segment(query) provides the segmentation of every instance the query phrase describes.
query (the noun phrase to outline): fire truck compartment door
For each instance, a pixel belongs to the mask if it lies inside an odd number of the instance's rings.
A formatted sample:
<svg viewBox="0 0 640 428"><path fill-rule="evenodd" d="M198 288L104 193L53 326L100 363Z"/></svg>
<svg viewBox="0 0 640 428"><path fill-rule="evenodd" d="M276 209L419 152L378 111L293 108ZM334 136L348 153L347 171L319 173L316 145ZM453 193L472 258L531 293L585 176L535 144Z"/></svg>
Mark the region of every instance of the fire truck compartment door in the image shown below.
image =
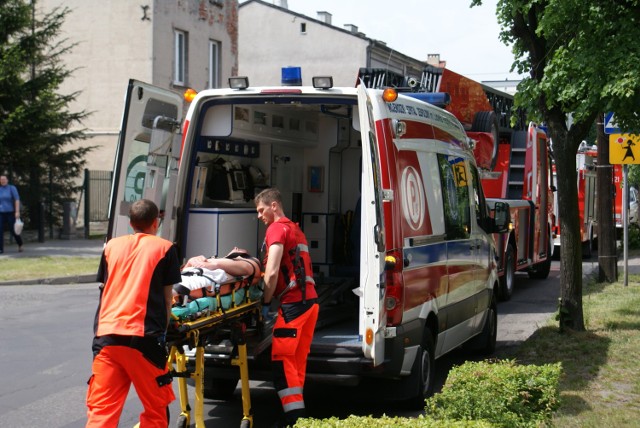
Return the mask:
<svg viewBox="0 0 640 428"><path fill-rule="evenodd" d="M177 166L180 150L179 128L182 117L182 97L174 92L131 79L128 85L115 161L113 181L109 211L110 215L108 238L124 235L132 231L129 223L128 212L131 202L145 198L153 200L164 214L164 219L159 235L171 240L173 217L173 199L165 196L175 194L175 184L177 176Z"/></svg>
<svg viewBox="0 0 640 428"><path fill-rule="evenodd" d="M382 208L382 189L380 181L380 167L378 151L378 139L375 133L375 121L380 119L382 109L376 105L375 93L361 84L358 88L358 107L362 146L361 235L360 282L360 307L359 334L362 339L362 347L365 357L372 359L374 366L380 365L384 359L384 335L386 323L386 313L384 309L385 288L384 277L384 258L385 254L384 231L384 222Z"/></svg>

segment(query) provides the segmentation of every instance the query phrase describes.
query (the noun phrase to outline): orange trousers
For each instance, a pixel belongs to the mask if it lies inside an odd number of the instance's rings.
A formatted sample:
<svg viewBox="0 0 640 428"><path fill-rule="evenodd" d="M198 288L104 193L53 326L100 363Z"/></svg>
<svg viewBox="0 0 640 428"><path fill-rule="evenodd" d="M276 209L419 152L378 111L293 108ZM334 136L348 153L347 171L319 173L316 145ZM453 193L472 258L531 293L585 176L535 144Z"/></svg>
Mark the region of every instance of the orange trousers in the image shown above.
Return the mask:
<svg viewBox="0 0 640 428"><path fill-rule="evenodd" d="M168 406L175 398L171 383L159 387L156 378L167 373L167 367L163 370L149 362L139 350L125 346L106 346L100 350L99 354L94 358L87 396L88 418L86 427L107 428L117 428L120 417L132 382L145 410L140 415L140 428L166 428L169 423L169 411Z"/></svg>
<svg viewBox="0 0 640 428"><path fill-rule="evenodd" d="M284 318L281 313L276 319L273 330L272 347L272 360L274 379L274 385L283 407L285 420L288 425L293 425L298 418L306 416L303 394L303 390L306 373L307 360L319 311L319 304L314 304L303 314L288 323L284 322Z"/></svg>

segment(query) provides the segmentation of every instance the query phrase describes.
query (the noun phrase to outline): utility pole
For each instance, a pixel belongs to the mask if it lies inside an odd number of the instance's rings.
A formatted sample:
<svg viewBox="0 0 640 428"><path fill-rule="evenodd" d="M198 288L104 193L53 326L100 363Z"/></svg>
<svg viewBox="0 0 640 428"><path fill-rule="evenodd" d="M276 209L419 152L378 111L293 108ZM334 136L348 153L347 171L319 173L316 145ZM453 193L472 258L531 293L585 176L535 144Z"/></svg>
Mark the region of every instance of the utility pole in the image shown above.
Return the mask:
<svg viewBox="0 0 640 428"><path fill-rule="evenodd" d="M598 282L607 282L611 283L616 282L618 277L617 264L616 238L615 223L613 213L614 202L613 167L609 162L609 141L608 137L604 132L604 114L599 114L596 120L597 136L597 183L596 188L597 194L598 260L599 267Z"/></svg>

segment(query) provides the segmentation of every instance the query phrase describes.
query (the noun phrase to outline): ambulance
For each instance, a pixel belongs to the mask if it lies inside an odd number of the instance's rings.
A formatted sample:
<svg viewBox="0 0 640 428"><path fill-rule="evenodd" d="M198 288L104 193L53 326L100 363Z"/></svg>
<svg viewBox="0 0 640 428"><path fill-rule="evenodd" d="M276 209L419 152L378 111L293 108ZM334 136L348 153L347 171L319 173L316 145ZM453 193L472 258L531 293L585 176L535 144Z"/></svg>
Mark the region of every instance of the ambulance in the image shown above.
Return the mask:
<svg viewBox="0 0 640 428"><path fill-rule="evenodd" d="M131 233L127 212L132 202L145 197L157 202L164 217L159 235L176 243L183 261L195 255L223 255L236 245L259 256L266 229L258 219L252 197L266 187L276 187L283 193L285 213L300 225L308 239L321 310L308 361L307 380L360 386L370 382L393 397L422 407L434 388L435 360L459 347L490 354L495 349L497 330L497 256L492 234L506 231L510 221L508 203L486 201L473 155L473 143L458 120L443 108L447 94L416 94L393 88L333 87L331 76L313 77L313 86L302 86L294 68L294 79L285 78L281 87L252 87L246 77L231 77L229 89L207 89L194 96L183 119L184 100L175 93L133 80L129 82L114 170L108 238ZM206 341L205 396L228 399L236 387L239 369L229 364L234 348L222 332L200 340ZM249 375L253 379L270 379L270 329L248 324Z"/></svg>

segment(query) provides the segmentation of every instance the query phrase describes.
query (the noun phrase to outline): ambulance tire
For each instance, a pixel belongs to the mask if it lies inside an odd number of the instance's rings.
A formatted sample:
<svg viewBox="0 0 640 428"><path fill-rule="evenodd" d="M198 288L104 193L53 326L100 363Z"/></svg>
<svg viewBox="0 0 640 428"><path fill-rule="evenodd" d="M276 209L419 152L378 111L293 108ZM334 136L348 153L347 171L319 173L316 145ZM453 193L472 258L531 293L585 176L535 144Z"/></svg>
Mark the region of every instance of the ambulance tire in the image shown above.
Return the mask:
<svg viewBox="0 0 640 428"><path fill-rule="evenodd" d="M494 169L497 162L499 143L499 125L498 118L494 111L482 111L476 113L473 121L471 131L476 132L484 132L492 134L494 138L494 143L492 148L492 152L490 170Z"/></svg>
<svg viewBox="0 0 640 428"><path fill-rule="evenodd" d="M229 401L232 397L238 384L238 378L205 378L203 392L204 398L223 401Z"/></svg>
<svg viewBox="0 0 640 428"><path fill-rule="evenodd" d="M499 278L499 296L502 301L507 301L511 299L515 285L515 252L512 244L508 243L505 255L504 275Z"/></svg>
<svg viewBox="0 0 640 428"><path fill-rule="evenodd" d="M498 321L497 310L497 306L493 298L490 305L482 332L477 336L476 336L464 345L463 349L467 350L482 356L490 356L495 352L497 340L497 327Z"/></svg>
<svg viewBox="0 0 640 428"><path fill-rule="evenodd" d="M417 388L413 390L412 397L408 399L406 403L409 408L414 409L424 409L425 405L425 399L433 395L435 384L435 348L433 336L430 330L426 327L424 335L423 342L418 348L418 351L409 377L417 380ZM416 382L412 382L408 384L416 388Z"/></svg>

